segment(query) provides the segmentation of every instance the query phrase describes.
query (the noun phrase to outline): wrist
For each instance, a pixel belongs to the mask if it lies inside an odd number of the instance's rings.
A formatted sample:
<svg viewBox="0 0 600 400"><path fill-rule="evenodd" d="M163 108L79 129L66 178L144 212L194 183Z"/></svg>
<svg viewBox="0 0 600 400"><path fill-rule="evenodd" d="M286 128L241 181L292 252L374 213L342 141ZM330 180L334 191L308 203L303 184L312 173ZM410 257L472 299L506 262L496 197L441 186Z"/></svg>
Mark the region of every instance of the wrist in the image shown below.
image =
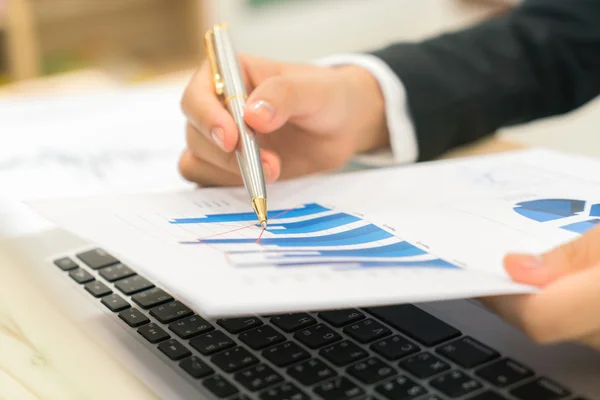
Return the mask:
<svg viewBox="0 0 600 400"><path fill-rule="evenodd" d="M338 67L342 75L348 91L346 94L351 112L354 128L350 131L354 132L353 138L354 144L355 154L365 153L390 147L390 141L387 121L386 117L385 98L378 81L372 73L363 67L355 65L343 65Z"/></svg>

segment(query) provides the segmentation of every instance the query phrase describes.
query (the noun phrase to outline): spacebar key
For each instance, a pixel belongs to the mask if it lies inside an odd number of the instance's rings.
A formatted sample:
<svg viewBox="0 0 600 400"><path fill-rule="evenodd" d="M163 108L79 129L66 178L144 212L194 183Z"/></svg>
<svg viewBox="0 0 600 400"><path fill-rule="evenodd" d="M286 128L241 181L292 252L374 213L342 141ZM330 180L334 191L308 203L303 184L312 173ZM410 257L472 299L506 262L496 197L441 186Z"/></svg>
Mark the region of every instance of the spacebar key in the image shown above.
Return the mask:
<svg viewBox="0 0 600 400"><path fill-rule="evenodd" d="M435 317L415 306L408 304L398 305L369 308L365 310L394 328L427 346L433 346L458 336L462 333L461 332Z"/></svg>

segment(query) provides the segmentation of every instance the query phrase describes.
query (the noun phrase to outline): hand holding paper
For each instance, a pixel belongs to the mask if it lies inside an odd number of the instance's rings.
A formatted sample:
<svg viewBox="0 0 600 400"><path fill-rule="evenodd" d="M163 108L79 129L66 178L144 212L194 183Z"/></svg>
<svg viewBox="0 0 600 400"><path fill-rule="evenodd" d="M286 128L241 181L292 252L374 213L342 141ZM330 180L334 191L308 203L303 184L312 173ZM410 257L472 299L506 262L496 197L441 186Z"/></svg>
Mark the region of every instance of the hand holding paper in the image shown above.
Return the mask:
<svg viewBox="0 0 600 400"><path fill-rule="evenodd" d="M506 267L512 278L517 281L542 287L542 291L536 295L518 296L509 296L485 299L485 303L509 321L516 325L539 343L553 343L563 341L579 341L600 351L600 319L597 306L600 300L600 224L578 238L538 256L532 255L511 255L506 258Z"/></svg>

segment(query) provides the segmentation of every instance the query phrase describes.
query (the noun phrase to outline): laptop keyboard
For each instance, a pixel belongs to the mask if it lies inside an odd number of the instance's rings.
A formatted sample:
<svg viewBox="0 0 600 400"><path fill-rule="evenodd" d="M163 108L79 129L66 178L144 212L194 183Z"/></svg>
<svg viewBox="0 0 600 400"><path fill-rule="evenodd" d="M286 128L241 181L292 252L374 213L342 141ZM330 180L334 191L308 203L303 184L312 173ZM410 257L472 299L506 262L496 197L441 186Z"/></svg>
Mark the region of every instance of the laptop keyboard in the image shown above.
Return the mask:
<svg viewBox="0 0 600 400"><path fill-rule="evenodd" d="M410 304L358 309L350 309L265 316L255 316L209 321L196 314L183 303L101 249L93 249L76 255L55 260L54 264L120 319L124 328L135 332L191 380L198 383L216 399L304 400L309 399L336 400L425 400L459 399L478 400L542 400L561 399L584 400L562 385L536 373L518 361L505 357L495 350L415 306Z"/></svg>

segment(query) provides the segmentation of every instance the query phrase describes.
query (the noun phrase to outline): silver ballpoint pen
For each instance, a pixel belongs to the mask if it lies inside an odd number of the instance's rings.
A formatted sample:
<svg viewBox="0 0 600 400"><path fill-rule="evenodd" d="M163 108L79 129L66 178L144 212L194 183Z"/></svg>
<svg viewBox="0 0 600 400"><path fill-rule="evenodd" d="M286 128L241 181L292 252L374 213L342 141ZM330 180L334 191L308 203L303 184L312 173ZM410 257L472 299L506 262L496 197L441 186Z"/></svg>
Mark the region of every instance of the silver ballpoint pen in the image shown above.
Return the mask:
<svg viewBox="0 0 600 400"><path fill-rule="evenodd" d="M207 57L210 64L216 94L221 97L225 105L233 117L240 135L238 148L236 154L244 184L251 199L252 206L262 227L267 228L267 199L266 188L259 147L256 139L256 135L247 125L244 120L244 107L247 95L237 56L235 51L226 24L217 24L205 34Z"/></svg>

